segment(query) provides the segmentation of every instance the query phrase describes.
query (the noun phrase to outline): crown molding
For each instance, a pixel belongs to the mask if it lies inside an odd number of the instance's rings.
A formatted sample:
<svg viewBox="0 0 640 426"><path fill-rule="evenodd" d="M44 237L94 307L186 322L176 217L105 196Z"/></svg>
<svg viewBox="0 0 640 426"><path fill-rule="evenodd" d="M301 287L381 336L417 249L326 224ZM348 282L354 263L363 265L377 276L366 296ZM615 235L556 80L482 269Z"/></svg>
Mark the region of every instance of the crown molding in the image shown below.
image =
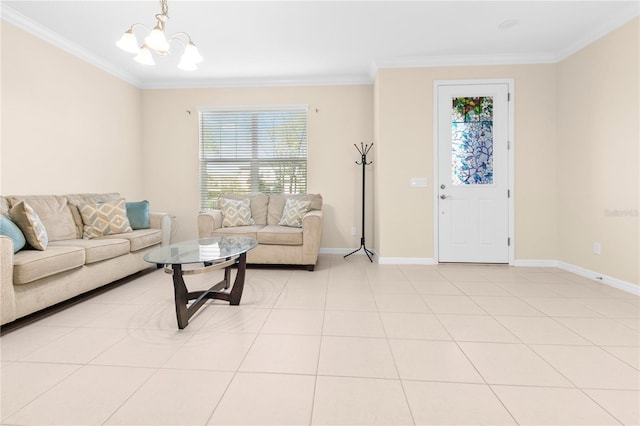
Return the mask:
<svg viewBox="0 0 640 426"><path fill-rule="evenodd" d="M379 69L390 68L407 68L430 67L467 66L513 65L524 64L533 64L552 63L556 62L556 55L467 55L465 56L422 56L390 58L380 58L374 61L370 74L375 75Z"/></svg>
<svg viewBox="0 0 640 426"><path fill-rule="evenodd" d="M640 13L640 3L630 1L630 7L619 15L585 35L573 45L554 54L524 55L417 56L413 57L379 58L373 60L367 72L361 75L323 76L308 77L236 79L232 78L154 81L143 81L115 66L87 50L28 18L5 4L0 3L0 18L82 60L140 89L182 89L215 88L258 87L372 85L380 69L391 68L406 68L466 66L517 65L558 63L637 17Z"/></svg>
<svg viewBox="0 0 640 426"><path fill-rule="evenodd" d="M565 59L617 29L621 27L633 19L640 15L640 2L631 2L631 3L629 8L613 18L598 27L594 28L569 47L560 51L556 58L556 62L559 62Z"/></svg>
<svg viewBox="0 0 640 426"><path fill-rule="evenodd" d="M140 81L131 75L78 45L43 26L33 21L5 4L0 4L0 18L5 21L70 54L136 87L140 87Z"/></svg>
<svg viewBox="0 0 640 426"><path fill-rule="evenodd" d="M373 61L368 74L374 80L379 70L386 68L409 68L432 67L463 66L519 65L534 64L551 64L560 62L575 53L607 35L640 15L640 2L630 2L630 7L604 24L594 28L569 47L554 54L526 55L478 55L456 56L423 56L388 58L378 58Z"/></svg>
<svg viewBox="0 0 640 426"><path fill-rule="evenodd" d="M0 4L0 18L5 21L82 60L140 89L176 89L259 87L299 86L330 86L353 85L371 85L373 80L367 76L354 75L280 78L274 79L263 78L247 79L234 79L230 78L214 79L184 80L148 81L144 82L90 52L76 44L28 18L14 9L4 4Z"/></svg>
<svg viewBox="0 0 640 426"><path fill-rule="evenodd" d="M279 87L324 86L367 85L371 85L373 81L369 76L349 75L341 76L327 76L292 78L276 78L272 79L264 78L246 78L236 79L230 78L208 79L180 80L170 80L159 82L147 82L137 86L146 90L163 89L187 89L210 88L224 88Z"/></svg>

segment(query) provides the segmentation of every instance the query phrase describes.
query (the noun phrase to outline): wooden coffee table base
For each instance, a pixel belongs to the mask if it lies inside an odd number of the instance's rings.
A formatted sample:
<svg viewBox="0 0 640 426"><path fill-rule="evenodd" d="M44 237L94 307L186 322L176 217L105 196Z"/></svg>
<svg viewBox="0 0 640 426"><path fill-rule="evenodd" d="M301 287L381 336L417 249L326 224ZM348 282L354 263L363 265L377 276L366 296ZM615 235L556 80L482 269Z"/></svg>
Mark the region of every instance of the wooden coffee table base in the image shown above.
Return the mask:
<svg viewBox="0 0 640 426"><path fill-rule="evenodd" d="M201 308L208 299L216 299L228 301L232 305L239 305L243 291L246 268L246 252L237 256L218 263L205 263L204 268L184 270L182 268L182 264L171 264L170 267L165 267L165 272L173 276L176 316L179 329L184 329L188 324L189 319ZM209 272L215 270L219 270L224 268L224 278L219 282L208 289L203 291L199 291L189 292L184 281L184 276ZM237 264L237 272L232 286L231 284L231 268Z"/></svg>

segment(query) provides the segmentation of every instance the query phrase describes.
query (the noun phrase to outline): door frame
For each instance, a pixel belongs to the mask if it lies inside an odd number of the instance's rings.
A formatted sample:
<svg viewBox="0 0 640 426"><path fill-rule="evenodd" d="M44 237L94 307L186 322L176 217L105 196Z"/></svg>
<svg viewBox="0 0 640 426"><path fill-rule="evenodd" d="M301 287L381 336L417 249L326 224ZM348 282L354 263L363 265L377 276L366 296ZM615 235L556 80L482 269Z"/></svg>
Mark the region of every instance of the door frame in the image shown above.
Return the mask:
<svg viewBox="0 0 640 426"><path fill-rule="evenodd" d="M509 96L508 105L508 128L507 132L508 142L508 153L507 157L508 167L508 187L510 194L508 201L508 234L510 241L508 248L508 264L513 266L515 262L515 228L514 224L515 214L515 136L514 126L515 112L514 79L471 79L467 80L434 80L433 91L433 183L434 251L434 261L439 264L439 202L437 185L439 181L439 108L438 102L439 94L439 88L443 86L449 86L507 84Z"/></svg>

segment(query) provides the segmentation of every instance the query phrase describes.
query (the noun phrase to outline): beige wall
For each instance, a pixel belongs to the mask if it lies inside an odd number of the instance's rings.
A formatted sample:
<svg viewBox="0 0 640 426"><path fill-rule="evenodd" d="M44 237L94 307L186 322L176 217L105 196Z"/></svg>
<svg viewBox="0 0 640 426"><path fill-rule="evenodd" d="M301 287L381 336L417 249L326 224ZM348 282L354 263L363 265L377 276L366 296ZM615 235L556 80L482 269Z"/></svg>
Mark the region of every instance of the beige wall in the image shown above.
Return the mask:
<svg viewBox="0 0 640 426"><path fill-rule="evenodd" d="M512 144L515 151L515 259L557 259L556 183L556 65L523 65L519 66L449 67L401 69L381 69L375 82L376 152L379 161L376 167L376 248L382 258L419 258L428 259L434 257L433 207L433 83L437 80L490 79L514 79L515 139ZM428 188L411 188L409 184L411 177L428 177Z"/></svg>
<svg viewBox="0 0 640 426"><path fill-rule="evenodd" d="M515 83L515 260L559 260L567 264L638 284L640 263L638 214L639 182L639 99L638 18L558 64L508 66L383 69L379 71L374 87L374 106L377 164L375 170L375 233L376 249L382 258L433 258L433 83L437 80L489 79L513 79ZM425 189L410 188L410 177L427 177L430 185ZM593 255L593 242L601 242L602 255Z"/></svg>
<svg viewBox="0 0 640 426"><path fill-rule="evenodd" d="M1 28L2 67L1 72L2 98L0 149L0 194L57 194L87 192L121 192L125 197L136 199L143 196L142 187L141 104L141 95L138 89L55 47L3 21Z"/></svg>
<svg viewBox="0 0 640 426"><path fill-rule="evenodd" d="M309 104L309 191L322 193L325 199L326 229L322 243L323 249L358 247L360 234L361 168L353 164L359 158L352 144L376 142L368 171L367 242L384 258L424 259L433 258L433 81L438 80L485 79L513 79L515 83L515 259L553 259L638 284L638 180L639 140L638 23L637 19L558 64L473 67L447 67L380 70L373 86L340 86L159 90L140 90L2 21L1 89L0 194L20 194L118 191L130 199L148 198L156 210L168 211L176 216L176 241L195 237L198 202L198 106L298 104ZM428 177L428 188L418 189L409 186L410 177ZM592 255L593 241L602 243L602 256ZM353 225L359 229L355 238L349 234Z"/></svg>
<svg viewBox="0 0 640 426"><path fill-rule="evenodd" d="M143 136L145 193L154 200L156 207L175 215L178 228L174 241L197 237L196 217L199 210L198 107L215 106L252 105L309 104L308 129L308 192L322 194L324 200L325 224L321 246L326 249L355 247L359 245L359 230L357 237L351 236L351 225L360 228L361 170L353 163L360 158L352 144L361 142L371 143L373 127L372 86L352 86L281 87L166 90L144 90L143 95Z"/></svg>
<svg viewBox="0 0 640 426"><path fill-rule="evenodd" d="M638 18L565 60L558 67L558 161L559 165L558 182L559 260L636 284L640 282L639 220L638 216L639 200L640 111L639 22ZM601 242L602 252L599 256L593 253L594 242Z"/></svg>

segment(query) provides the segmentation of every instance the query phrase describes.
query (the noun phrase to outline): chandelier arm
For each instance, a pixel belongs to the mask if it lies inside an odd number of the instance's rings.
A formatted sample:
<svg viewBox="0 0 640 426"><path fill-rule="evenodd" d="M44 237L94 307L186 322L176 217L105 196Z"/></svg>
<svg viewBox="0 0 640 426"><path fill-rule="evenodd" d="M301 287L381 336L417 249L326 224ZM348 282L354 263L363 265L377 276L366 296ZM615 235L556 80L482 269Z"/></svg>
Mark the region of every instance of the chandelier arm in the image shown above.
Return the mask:
<svg viewBox="0 0 640 426"><path fill-rule="evenodd" d="M149 31L152 29L144 24L140 23L135 23L131 25L130 30L133 31L135 27L141 26L142 27Z"/></svg>
<svg viewBox="0 0 640 426"><path fill-rule="evenodd" d="M173 34L168 38L168 42L170 42L175 39L183 43L183 44L187 44L182 40L177 36L183 35L187 37L188 41L189 42L193 43L191 38L189 34L185 32L177 32Z"/></svg>

